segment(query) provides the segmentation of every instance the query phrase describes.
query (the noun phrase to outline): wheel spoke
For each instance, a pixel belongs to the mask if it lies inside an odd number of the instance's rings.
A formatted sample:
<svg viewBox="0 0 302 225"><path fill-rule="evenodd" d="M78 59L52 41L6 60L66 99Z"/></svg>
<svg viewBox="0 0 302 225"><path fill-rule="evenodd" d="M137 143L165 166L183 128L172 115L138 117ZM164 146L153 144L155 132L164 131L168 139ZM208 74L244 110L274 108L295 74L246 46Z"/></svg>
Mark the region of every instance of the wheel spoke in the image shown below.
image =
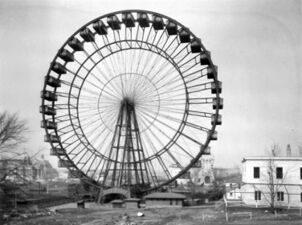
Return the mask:
<svg viewBox="0 0 302 225"><path fill-rule="evenodd" d="M73 173L79 172L83 179L103 188L114 187L129 188L136 185L142 185L142 191L158 188L171 182L178 177L171 174L170 165L176 165L180 170L179 176L187 171L194 161L203 154L202 149L207 148L210 141L216 139L213 135L216 125L221 124L219 111L223 106L223 101L220 97L221 83L217 79L217 68L212 63L210 55L201 42L190 30L171 18L156 13L138 10L129 10L112 13L95 19L81 28L63 45L50 66L41 95L42 99L41 113L43 118L42 125L46 132L45 140L51 143L53 153L57 154L62 165L69 168Z"/></svg>

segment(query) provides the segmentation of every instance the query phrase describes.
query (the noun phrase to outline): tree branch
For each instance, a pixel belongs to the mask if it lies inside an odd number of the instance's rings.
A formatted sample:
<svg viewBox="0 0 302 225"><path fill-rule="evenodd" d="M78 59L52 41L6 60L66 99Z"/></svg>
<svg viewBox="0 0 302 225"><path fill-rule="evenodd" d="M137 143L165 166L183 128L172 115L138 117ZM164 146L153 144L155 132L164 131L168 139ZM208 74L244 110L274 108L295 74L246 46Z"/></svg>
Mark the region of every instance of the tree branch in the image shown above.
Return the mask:
<svg viewBox="0 0 302 225"><path fill-rule="evenodd" d="M25 120L20 120L18 114L10 114L6 111L0 113L0 153L9 152L13 148L26 141L26 137L25 137L28 130L27 123Z"/></svg>

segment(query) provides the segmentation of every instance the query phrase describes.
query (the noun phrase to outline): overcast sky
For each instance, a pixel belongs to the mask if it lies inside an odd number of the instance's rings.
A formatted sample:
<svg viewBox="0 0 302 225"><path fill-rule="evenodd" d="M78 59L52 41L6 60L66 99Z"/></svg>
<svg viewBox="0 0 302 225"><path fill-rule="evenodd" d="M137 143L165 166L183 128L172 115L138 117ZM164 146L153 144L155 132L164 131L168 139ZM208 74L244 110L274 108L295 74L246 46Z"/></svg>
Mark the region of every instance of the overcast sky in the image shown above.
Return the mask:
<svg viewBox="0 0 302 225"><path fill-rule="evenodd" d="M106 13L124 9L145 9L161 13L173 18L190 28L192 32L199 36L207 49L212 52L212 60L218 65L219 77L223 84L222 96L225 102L224 108L222 112L223 124L218 129L218 141L211 144L216 166L223 166L228 167L239 164L244 156L264 155L266 150L273 144L278 143L284 152L287 144L291 144L293 153L298 153L298 146L302 144L302 39L302 1L296 0L273 1L263 0L244 1L240 0L202 0L188 1L136 0L120 1L88 0L83 1L59 0L0 0L0 110L7 110L11 112L19 112L21 117L27 119L30 127L29 141L23 146L33 152L43 149L45 156L49 157L49 145L43 142L44 131L40 127L41 114L39 114L40 96L44 77L53 58L57 51L70 35L87 22ZM52 162L56 161L53 157Z"/></svg>

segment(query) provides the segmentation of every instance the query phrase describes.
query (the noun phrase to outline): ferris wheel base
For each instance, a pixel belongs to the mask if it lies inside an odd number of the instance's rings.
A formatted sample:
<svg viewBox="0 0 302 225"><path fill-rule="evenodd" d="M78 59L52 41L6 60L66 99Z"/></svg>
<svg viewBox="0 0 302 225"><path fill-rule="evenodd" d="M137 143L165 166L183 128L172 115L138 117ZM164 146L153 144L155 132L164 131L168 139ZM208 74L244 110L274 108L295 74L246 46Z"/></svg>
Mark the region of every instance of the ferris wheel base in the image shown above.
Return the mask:
<svg viewBox="0 0 302 225"><path fill-rule="evenodd" d="M97 200L97 203L103 203L106 197L106 196L113 195L120 195L120 197L126 201L128 199L129 201L133 200L137 201L142 197L144 189L140 189L139 185L134 185L130 187L121 188L123 187L115 187L107 188L107 189L102 187L100 188Z"/></svg>

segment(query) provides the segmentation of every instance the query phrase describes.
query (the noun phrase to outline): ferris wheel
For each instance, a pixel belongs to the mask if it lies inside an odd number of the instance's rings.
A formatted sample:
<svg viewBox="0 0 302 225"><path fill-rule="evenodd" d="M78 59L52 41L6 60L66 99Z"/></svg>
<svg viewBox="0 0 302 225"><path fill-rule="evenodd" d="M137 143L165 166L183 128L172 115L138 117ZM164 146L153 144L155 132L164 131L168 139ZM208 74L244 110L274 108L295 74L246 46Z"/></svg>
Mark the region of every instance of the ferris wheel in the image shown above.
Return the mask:
<svg viewBox="0 0 302 225"><path fill-rule="evenodd" d="M217 68L213 63L210 55L201 42L189 29L173 19L158 13L139 10L125 10L104 15L93 20L83 26L67 39L54 58L47 73L41 94L42 102L40 109L43 118L40 125L46 130L45 141L51 144L51 154L59 157L59 166L68 168L71 174L101 187L122 187L132 185L141 185L144 190L155 189L167 184L186 174L191 167L198 165L199 158L204 154L209 154L209 142L217 139L216 125L221 125L221 116L219 112L223 107L223 100L220 96L221 84L217 77ZM180 169L176 176L170 170L171 164Z"/></svg>

